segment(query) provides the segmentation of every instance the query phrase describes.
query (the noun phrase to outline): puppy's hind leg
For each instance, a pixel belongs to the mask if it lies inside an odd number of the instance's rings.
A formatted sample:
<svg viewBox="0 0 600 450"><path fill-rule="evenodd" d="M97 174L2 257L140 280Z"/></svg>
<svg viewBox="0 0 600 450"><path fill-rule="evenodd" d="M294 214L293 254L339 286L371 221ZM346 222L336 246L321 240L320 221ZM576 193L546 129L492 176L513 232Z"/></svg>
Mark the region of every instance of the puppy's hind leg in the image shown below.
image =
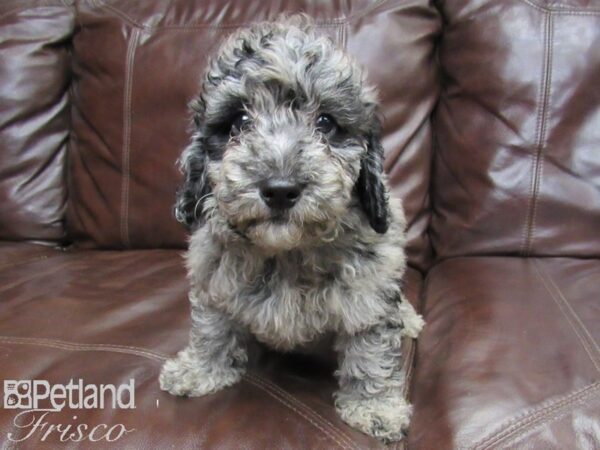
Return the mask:
<svg viewBox="0 0 600 450"><path fill-rule="evenodd" d="M346 423L368 434L388 442L402 439L408 426L412 408L405 399L403 393L405 380L401 368L401 355L400 348L402 332L398 327L387 324L380 324L358 334L339 337L336 346L340 356L340 366L337 373L340 389L335 395L335 404L337 412Z"/></svg>
<svg viewBox="0 0 600 450"><path fill-rule="evenodd" d="M167 360L162 367L159 379L161 389L176 395L200 396L215 392L240 380L245 370L247 355L245 344L245 337L230 319L221 313L192 299L192 327L188 346L177 354L174 358Z"/></svg>

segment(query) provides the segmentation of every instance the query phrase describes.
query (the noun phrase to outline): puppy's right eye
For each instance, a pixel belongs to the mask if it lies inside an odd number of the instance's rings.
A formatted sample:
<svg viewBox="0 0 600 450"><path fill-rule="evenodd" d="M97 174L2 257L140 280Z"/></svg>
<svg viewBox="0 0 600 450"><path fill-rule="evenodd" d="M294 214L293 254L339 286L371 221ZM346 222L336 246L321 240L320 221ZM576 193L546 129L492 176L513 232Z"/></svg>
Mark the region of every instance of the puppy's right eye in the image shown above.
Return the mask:
<svg viewBox="0 0 600 450"><path fill-rule="evenodd" d="M241 133L250 123L250 116L246 112L242 112L235 116L231 123L231 127L230 129L231 135L237 135Z"/></svg>
<svg viewBox="0 0 600 450"><path fill-rule="evenodd" d="M317 119L315 124L317 129L322 133L326 135L330 135L334 133L338 128L337 124L332 116L328 114L321 114Z"/></svg>

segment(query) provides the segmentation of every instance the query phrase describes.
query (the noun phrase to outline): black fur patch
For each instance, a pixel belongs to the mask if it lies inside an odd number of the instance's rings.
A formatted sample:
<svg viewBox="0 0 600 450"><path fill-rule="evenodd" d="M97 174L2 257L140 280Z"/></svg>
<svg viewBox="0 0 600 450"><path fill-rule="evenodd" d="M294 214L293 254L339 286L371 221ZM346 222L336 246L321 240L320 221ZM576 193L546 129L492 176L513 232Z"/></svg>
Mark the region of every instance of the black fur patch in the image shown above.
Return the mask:
<svg viewBox="0 0 600 450"><path fill-rule="evenodd" d="M382 179L383 169L384 151L380 141L381 127L378 120L376 121L368 138L368 143L367 152L361 162L361 169L357 183L356 189L364 211L368 217L371 227L377 232L381 234L385 233L389 226L389 210L387 192Z"/></svg>

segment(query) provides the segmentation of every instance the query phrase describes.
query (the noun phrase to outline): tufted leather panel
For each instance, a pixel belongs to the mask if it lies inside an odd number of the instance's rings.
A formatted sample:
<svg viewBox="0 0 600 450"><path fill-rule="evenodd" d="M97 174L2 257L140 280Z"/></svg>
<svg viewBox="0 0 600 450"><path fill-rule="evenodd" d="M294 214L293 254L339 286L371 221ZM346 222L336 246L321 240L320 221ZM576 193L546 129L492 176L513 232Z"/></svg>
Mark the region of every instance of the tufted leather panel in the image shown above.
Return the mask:
<svg viewBox="0 0 600 450"><path fill-rule="evenodd" d="M74 29L74 13L72 7L61 1L50 1L4 0L0 4L0 240L33 240L55 242L65 238L64 215L66 205L66 150L69 131L69 65L68 44Z"/></svg>
<svg viewBox="0 0 600 450"><path fill-rule="evenodd" d="M207 57L222 37L237 27L276 17L277 13L303 10L316 18L319 27L354 54L368 69L372 80L381 90L386 127L384 144L388 155L386 164L395 194L403 198L409 221L409 256L413 264L424 267L429 256L426 232L429 221L428 177L431 160L431 128L429 116L437 97L433 44L440 25L436 10L423 0L370 2L360 1L337 3L309 2L200 2L155 0L141 3L108 1L78 3L78 28L74 41L74 104L68 225L76 241L84 247L131 248L185 246L184 232L172 217L175 189L181 179L174 163L188 141L189 119L186 104L196 93L198 81Z"/></svg>
<svg viewBox="0 0 600 450"><path fill-rule="evenodd" d="M443 91L435 116L437 143L433 177L432 241L439 257L480 254L505 254L571 256L600 256L600 200L600 91L597 87L600 76L600 9L595 2L575 1L567 3L521 0L493 1L448 0L441 5L446 24L439 51L443 82Z"/></svg>

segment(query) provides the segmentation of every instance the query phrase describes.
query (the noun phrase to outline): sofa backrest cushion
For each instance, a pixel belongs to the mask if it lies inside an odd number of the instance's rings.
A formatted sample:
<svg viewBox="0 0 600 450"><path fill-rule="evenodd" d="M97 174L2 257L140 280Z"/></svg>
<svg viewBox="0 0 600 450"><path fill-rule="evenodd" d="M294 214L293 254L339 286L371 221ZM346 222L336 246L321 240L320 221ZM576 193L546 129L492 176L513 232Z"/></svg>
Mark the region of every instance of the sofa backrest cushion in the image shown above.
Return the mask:
<svg viewBox="0 0 600 450"><path fill-rule="evenodd" d="M199 79L207 58L222 38L237 27L274 18L280 13L303 11L313 16L322 30L343 45L366 66L372 82L380 87L385 125L386 166L395 194L403 198L409 222L409 259L417 266L425 266L429 248L426 233L429 220L428 186L432 151L432 135L429 117L437 98L437 77L434 44L440 25L437 11L425 0L371 2L366 0L343 2L317 2L300 0L280 3L258 0L235 2L190 0L129 2L104 1L79 1L77 14L79 27L73 40L74 102L68 221L69 230L79 245L117 248L186 246L184 229L174 220L172 212L176 189L182 178L174 163L189 140L189 115L187 105L197 92Z"/></svg>
<svg viewBox="0 0 600 450"><path fill-rule="evenodd" d="M434 119L437 144L433 180L432 243L439 257L445 258L458 255L499 254L574 256L600 256L600 3L583 0L555 2L536 0L479 1L465 0L445 0L442 5L445 26L439 52L442 69L443 88Z"/></svg>
<svg viewBox="0 0 600 450"><path fill-rule="evenodd" d="M68 47L74 26L74 10L66 1L53 1L3 0L0 5L0 240L28 240L58 242L65 238L64 219L67 192L65 169L69 128L69 58Z"/></svg>

